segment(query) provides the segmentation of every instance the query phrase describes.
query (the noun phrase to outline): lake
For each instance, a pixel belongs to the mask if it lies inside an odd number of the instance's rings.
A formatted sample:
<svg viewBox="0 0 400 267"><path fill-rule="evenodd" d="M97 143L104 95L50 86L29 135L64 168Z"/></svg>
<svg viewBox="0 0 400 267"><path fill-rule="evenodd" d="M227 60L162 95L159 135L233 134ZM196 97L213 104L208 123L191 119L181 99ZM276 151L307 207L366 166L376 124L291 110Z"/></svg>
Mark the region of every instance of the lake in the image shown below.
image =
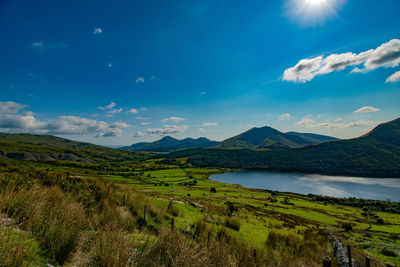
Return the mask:
<svg viewBox="0 0 400 267"><path fill-rule="evenodd" d="M352 197L368 199L387 200L400 202L400 179L392 178L373 178L355 177L333 176L314 174L288 173L281 173L262 171L242 171L213 175L209 178L214 181L232 184L238 184L248 188L252 188L274 190L284 192L290 192L302 194L313 194L337 197Z"/></svg>

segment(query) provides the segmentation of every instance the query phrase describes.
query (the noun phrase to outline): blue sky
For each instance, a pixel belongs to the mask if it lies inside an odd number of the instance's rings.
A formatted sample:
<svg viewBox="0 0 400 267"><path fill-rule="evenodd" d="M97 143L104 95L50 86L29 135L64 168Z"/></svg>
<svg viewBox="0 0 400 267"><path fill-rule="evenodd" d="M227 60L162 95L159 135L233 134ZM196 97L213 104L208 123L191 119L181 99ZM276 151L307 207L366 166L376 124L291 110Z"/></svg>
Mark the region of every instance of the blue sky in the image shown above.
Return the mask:
<svg viewBox="0 0 400 267"><path fill-rule="evenodd" d="M313 0L251 1L196 0L156 1L13 1L5 0L0 2L0 34L3 38L0 53L0 131L54 134L63 137L106 145L127 145L135 142L156 140L166 134L177 138L205 136L220 141L253 127L269 125L282 131L314 132L344 138L356 137L370 130L379 123L397 118L400 113L400 22L398 18L400 2L396 0L375 1Z"/></svg>

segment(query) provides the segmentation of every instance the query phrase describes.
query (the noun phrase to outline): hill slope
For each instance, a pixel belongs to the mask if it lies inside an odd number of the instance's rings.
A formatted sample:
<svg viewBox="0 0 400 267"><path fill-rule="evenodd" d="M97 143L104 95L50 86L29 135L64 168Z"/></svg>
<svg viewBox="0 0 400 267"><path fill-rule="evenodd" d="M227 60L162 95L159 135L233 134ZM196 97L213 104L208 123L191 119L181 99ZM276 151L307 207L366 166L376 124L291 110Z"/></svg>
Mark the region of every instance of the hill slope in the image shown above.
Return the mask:
<svg viewBox="0 0 400 267"><path fill-rule="evenodd" d="M79 142L54 136L48 135L18 134L10 134L0 133L0 158L9 158L21 160L42 161L51 161L60 160L82 162L86 163L97 162L102 162L121 161L143 158L147 156L138 153L119 150L83 142Z"/></svg>
<svg viewBox="0 0 400 267"><path fill-rule="evenodd" d="M332 137L314 134L302 133L298 133L294 132L284 133L277 130L268 126L258 128L253 128L243 133L233 137L225 140L214 147L218 148L239 149L255 149L280 146L298 147L330 141L334 141L338 139Z"/></svg>
<svg viewBox="0 0 400 267"><path fill-rule="evenodd" d="M161 139L157 141L153 142L142 142L131 145L131 146L124 147L120 148L125 150L140 151L149 151L164 152L187 148L205 148L213 146L217 144L217 141L212 141L208 139L203 137L196 139L191 138L187 138L180 140L174 138L169 136L166 136Z"/></svg>
<svg viewBox="0 0 400 267"><path fill-rule="evenodd" d="M259 151L244 149L233 150L215 149L208 149L183 151L180 153L171 153L170 157L180 157L187 156L190 163L199 166L209 166L235 168L260 169L279 171L318 173L337 175L347 175L381 177L400 177L400 118L396 120L379 125L372 131L358 138L323 143L316 145L307 146L300 148L290 148L278 150Z"/></svg>

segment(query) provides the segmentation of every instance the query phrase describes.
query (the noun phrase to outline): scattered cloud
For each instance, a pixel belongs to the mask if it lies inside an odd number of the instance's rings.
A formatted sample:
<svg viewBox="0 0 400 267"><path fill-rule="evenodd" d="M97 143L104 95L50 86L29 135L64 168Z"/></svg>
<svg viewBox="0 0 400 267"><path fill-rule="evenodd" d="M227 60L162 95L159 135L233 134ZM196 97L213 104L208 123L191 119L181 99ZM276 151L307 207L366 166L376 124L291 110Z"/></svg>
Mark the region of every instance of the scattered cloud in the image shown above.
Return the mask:
<svg viewBox="0 0 400 267"><path fill-rule="evenodd" d="M97 35L98 34L102 34L103 31L102 28L94 28L93 33L93 34Z"/></svg>
<svg viewBox="0 0 400 267"><path fill-rule="evenodd" d="M381 109L370 106L364 106L359 109L353 112L360 113L375 112L380 110Z"/></svg>
<svg viewBox="0 0 400 267"><path fill-rule="evenodd" d="M140 111L147 111L147 108L143 107L142 108L141 106Z"/></svg>
<svg viewBox="0 0 400 267"><path fill-rule="evenodd" d="M400 71L398 71L396 72L386 79L386 83L393 82L399 82L400 80Z"/></svg>
<svg viewBox="0 0 400 267"><path fill-rule="evenodd" d="M33 42L32 42L31 46L36 49L42 51L44 51L48 49L65 48L69 47L68 46L68 44L62 42L52 43L46 43L43 41L35 41Z"/></svg>
<svg viewBox="0 0 400 267"><path fill-rule="evenodd" d="M98 107L98 109L102 110L106 110L114 108L116 105L116 103L114 102L109 103L111 104L104 106L106 107Z"/></svg>
<svg viewBox="0 0 400 267"><path fill-rule="evenodd" d="M199 132L203 133L207 131L203 128L201 127L199 127L198 129L198 133Z"/></svg>
<svg viewBox="0 0 400 267"><path fill-rule="evenodd" d="M176 117L172 116L172 117L165 118L160 121L165 122L171 121L174 122L179 122L185 120L184 118Z"/></svg>
<svg viewBox="0 0 400 267"><path fill-rule="evenodd" d="M141 122L142 127L143 126L149 125L152 123L150 122Z"/></svg>
<svg viewBox="0 0 400 267"><path fill-rule="evenodd" d="M113 66L113 64L112 63L109 63L108 62L107 67L112 68Z"/></svg>
<svg viewBox="0 0 400 267"><path fill-rule="evenodd" d="M200 94L200 95L204 95L208 93L206 91L202 91Z"/></svg>
<svg viewBox="0 0 400 267"><path fill-rule="evenodd" d="M366 126L371 126L376 124L376 122L372 121L360 120L352 122L346 123L338 123L343 119L339 118L334 121L336 121L335 123L325 122L317 122L313 120L310 116L307 116L303 118L303 119L296 123L296 125L305 127L310 128L315 128L320 127L332 129L339 129L350 128Z"/></svg>
<svg viewBox="0 0 400 267"><path fill-rule="evenodd" d="M139 77L136 79L136 83L144 83L145 82L144 77Z"/></svg>
<svg viewBox="0 0 400 267"><path fill-rule="evenodd" d="M139 112L137 109L133 108L132 108L128 110L127 113L134 114L140 113Z"/></svg>
<svg viewBox="0 0 400 267"><path fill-rule="evenodd" d="M340 118L336 118L335 121L336 122L342 121L344 119Z"/></svg>
<svg viewBox="0 0 400 267"><path fill-rule="evenodd" d="M123 109L124 108L120 108L118 109L114 109L107 111L107 113L112 114L121 113Z"/></svg>
<svg viewBox="0 0 400 267"><path fill-rule="evenodd" d="M371 49L367 51L357 54L350 52L338 54L331 54L326 57L320 56L309 59L302 59L293 67L289 68L284 71L283 78L284 81L299 82L303 83L311 80L316 76L330 73L336 71L342 71L347 67L361 65L361 68L356 67L351 71L354 72L364 73L382 67L389 68L398 66L400 63L400 39L393 39L388 42L381 45L375 49Z"/></svg>
<svg viewBox="0 0 400 267"><path fill-rule="evenodd" d="M137 132L135 135L135 137L142 137L148 135L167 135L179 133L183 133L185 131L189 128L187 125L169 125L165 124L167 125L163 125L163 128L149 128L144 132Z"/></svg>
<svg viewBox="0 0 400 267"><path fill-rule="evenodd" d="M136 119L143 120L147 120L150 118L138 116L137 115Z"/></svg>
<svg viewBox="0 0 400 267"><path fill-rule="evenodd" d="M204 127L217 126L218 126L218 123L214 122L205 122L200 126Z"/></svg>
<svg viewBox="0 0 400 267"><path fill-rule="evenodd" d="M283 113L285 114L281 114L279 117L279 120L284 120L291 119L292 118L290 114L288 113Z"/></svg>
<svg viewBox="0 0 400 267"><path fill-rule="evenodd" d="M155 76L151 76L150 79L151 81L155 79L157 77Z"/></svg>
<svg viewBox="0 0 400 267"><path fill-rule="evenodd" d="M350 128L366 126L371 126L377 123L373 122L375 121L370 121L361 120L357 121L348 123L328 123L326 122L317 124L316 127L325 127L330 129L345 128Z"/></svg>
<svg viewBox="0 0 400 267"><path fill-rule="evenodd" d="M96 137L105 137L118 136L122 134L122 129L126 128L131 126L120 121L110 124L103 121L100 121L84 118L77 116L59 116L58 118L44 121L38 120L33 112L29 111L21 113L18 111L27 106L14 102L0 102L0 130L7 132L24 132L28 133L51 134L73 135L76 134L95 134Z"/></svg>

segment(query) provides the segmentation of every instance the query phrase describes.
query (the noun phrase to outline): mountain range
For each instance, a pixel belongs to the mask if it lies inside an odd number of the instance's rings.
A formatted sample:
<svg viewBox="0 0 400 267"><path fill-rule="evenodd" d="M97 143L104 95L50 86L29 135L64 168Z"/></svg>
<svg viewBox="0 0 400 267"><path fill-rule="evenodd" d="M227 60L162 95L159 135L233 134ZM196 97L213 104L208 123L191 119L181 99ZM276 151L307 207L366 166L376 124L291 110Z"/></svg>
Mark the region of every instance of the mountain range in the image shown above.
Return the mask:
<svg viewBox="0 0 400 267"><path fill-rule="evenodd" d="M122 147L123 150L142 151L164 152L168 152L180 149L197 148L211 148L209 147L228 149L260 149L267 148L290 147L300 147L308 145L318 144L324 142L339 140L336 138L317 134L292 132L284 133L268 126L265 127L253 128L245 132L220 142L210 140L204 137L196 139L190 138L179 140L169 136L164 137L161 139L154 142L142 142L134 144L130 146Z"/></svg>
<svg viewBox="0 0 400 267"><path fill-rule="evenodd" d="M318 144L323 142L334 141L339 140L333 137L315 134L303 133L292 132L284 133L277 130L271 127L266 126L264 127L256 128L256 127L236 136L227 139L219 143L214 147L218 148L239 149L247 148L248 149L259 149L264 148L281 146L294 147L300 147L308 145Z"/></svg>
<svg viewBox="0 0 400 267"><path fill-rule="evenodd" d="M215 146L218 142L210 140L204 137L201 137L197 139L187 138L180 140L174 138L169 136L166 136L161 139L157 141L153 142L142 142L134 144L130 146L120 148L124 150L141 151L167 152L180 149L193 148L205 148Z"/></svg>
<svg viewBox="0 0 400 267"><path fill-rule="evenodd" d="M232 150L220 149L192 149L170 153L168 157L174 158L183 157L187 157L189 163L198 166L207 166L231 168L259 169L275 171L290 172L321 173L325 174L382 177L400 177L400 117L398 119L385 123L379 125L368 133L360 137L351 139L326 142L314 145L294 148L287 147L282 149L259 150L249 149L236 149Z"/></svg>
<svg viewBox="0 0 400 267"><path fill-rule="evenodd" d="M172 161L177 158L187 158L187 162L196 166L251 169L257 169L286 172L323 173L321 174L356 176L385 177L400 177L400 118L392 121L380 124L371 131L357 138L345 140L335 140L330 137L318 135L292 132L282 133L270 127L255 128L219 143L203 138L196 139L188 138L181 140L169 137L165 137L156 142L135 144L127 150L113 149L87 143L72 141L67 139L46 135L18 134L6 134L0 133L0 158L7 158L32 161L71 161L87 163L96 162L102 165L117 164L121 162L152 157L162 157ZM148 153L128 151L133 148L153 151L154 148L174 151L162 156ZM197 148L183 149L186 147L195 147ZM229 142L236 145L228 146Z"/></svg>

